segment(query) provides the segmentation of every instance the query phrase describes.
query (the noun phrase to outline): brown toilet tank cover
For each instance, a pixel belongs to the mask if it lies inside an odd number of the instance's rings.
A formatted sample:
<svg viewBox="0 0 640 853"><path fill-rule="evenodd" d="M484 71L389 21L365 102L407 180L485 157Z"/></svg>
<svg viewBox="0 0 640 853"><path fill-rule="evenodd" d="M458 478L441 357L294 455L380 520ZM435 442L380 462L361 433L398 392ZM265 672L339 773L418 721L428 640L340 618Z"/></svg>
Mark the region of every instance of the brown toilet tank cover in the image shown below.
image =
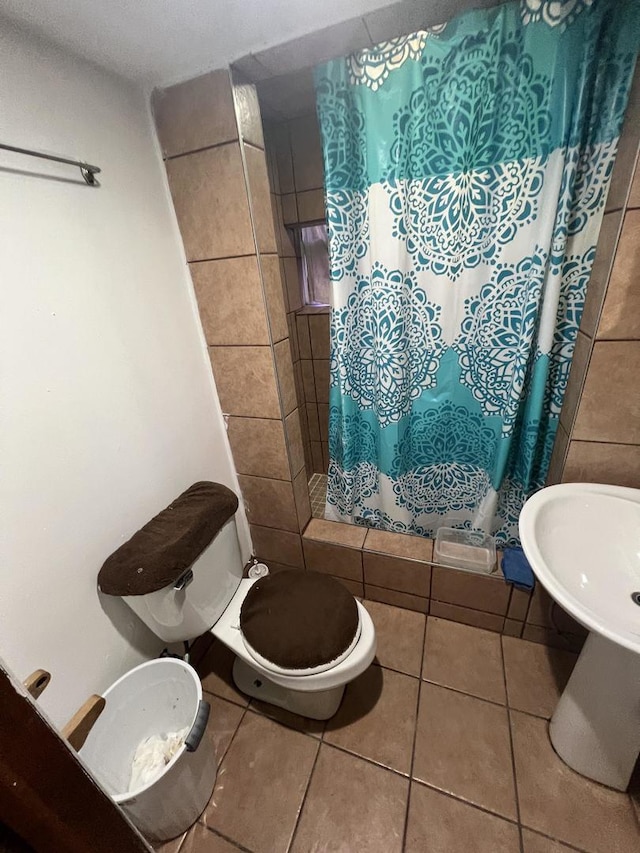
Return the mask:
<svg viewBox="0 0 640 853"><path fill-rule="evenodd" d="M194 562L211 542L225 523L233 516L238 507L238 498L229 488L217 483L202 481L191 486L139 530L106 560L98 574L98 586L103 593L120 596L144 595L174 584Z"/></svg>
<svg viewBox="0 0 640 853"><path fill-rule="evenodd" d="M255 582L247 594L241 607L240 624L243 635L251 647L268 661L284 669L304 669L317 667L333 661L346 651L354 640L359 624L359 615L355 598L338 581L327 575L308 570L291 569L271 574Z"/></svg>

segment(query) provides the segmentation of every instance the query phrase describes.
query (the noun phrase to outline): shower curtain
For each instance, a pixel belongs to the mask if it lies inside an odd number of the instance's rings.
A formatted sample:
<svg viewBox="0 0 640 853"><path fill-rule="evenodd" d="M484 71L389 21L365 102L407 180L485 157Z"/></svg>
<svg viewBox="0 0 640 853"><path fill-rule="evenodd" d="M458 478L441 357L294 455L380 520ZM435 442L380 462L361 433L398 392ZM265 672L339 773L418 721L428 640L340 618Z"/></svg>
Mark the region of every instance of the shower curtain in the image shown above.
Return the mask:
<svg viewBox="0 0 640 853"><path fill-rule="evenodd" d="M640 4L632 0L524 0L491 10L468 12L448 24L388 42L316 68L317 107L322 137L332 286L329 482L325 517L384 529L430 536L440 526L481 528L503 543L517 541L517 521L524 499L545 483L640 38Z"/></svg>

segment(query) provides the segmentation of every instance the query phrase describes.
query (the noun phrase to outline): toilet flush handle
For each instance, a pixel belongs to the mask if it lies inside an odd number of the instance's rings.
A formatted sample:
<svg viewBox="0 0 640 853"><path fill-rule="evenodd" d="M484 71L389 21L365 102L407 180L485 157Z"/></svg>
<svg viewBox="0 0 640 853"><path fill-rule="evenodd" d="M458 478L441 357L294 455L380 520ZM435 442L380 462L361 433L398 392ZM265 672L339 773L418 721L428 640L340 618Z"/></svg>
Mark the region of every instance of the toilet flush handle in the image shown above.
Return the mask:
<svg viewBox="0 0 640 853"><path fill-rule="evenodd" d="M182 575L175 583L173 588L177 591L181 591L185 589L193 580L193 571L190 569Z"/></svg>

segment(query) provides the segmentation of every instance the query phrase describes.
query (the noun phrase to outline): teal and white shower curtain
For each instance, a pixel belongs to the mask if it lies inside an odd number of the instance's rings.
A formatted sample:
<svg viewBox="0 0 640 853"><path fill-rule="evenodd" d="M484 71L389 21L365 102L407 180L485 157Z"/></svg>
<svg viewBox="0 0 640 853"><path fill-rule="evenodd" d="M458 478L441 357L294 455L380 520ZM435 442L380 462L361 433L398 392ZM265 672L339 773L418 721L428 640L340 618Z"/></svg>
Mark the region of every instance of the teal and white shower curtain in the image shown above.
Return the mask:
<svg viewBox="0 0 640 853"><path fill-rule="evenodd" d="M441 525L477 527L494 533L500 542L517 540L517 521L524 499L545 482L639 43L640 3L635 0L523 0L490 10L466 13L449 24L393 40L316 69L317 105L323 143L332 286L330 421L330 462L326 517L384 529L428 535Z"/></svg>

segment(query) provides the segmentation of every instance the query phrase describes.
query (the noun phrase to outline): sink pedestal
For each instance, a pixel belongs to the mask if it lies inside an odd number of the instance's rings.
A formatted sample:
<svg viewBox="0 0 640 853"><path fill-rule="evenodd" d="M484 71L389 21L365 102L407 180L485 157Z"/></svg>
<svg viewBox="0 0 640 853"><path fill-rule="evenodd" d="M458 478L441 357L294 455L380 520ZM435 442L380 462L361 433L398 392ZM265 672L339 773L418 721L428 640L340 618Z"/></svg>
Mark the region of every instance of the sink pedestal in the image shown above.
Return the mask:
<svg viewBox="0 0 640 853"><path fill-rule="evenodd" d="M640 749L640 655L617 644L592 631L588 637L569 681L561 697L550 723L550 738L557 753L573 770L598 782L622 791L627 789Z"/></svg>

